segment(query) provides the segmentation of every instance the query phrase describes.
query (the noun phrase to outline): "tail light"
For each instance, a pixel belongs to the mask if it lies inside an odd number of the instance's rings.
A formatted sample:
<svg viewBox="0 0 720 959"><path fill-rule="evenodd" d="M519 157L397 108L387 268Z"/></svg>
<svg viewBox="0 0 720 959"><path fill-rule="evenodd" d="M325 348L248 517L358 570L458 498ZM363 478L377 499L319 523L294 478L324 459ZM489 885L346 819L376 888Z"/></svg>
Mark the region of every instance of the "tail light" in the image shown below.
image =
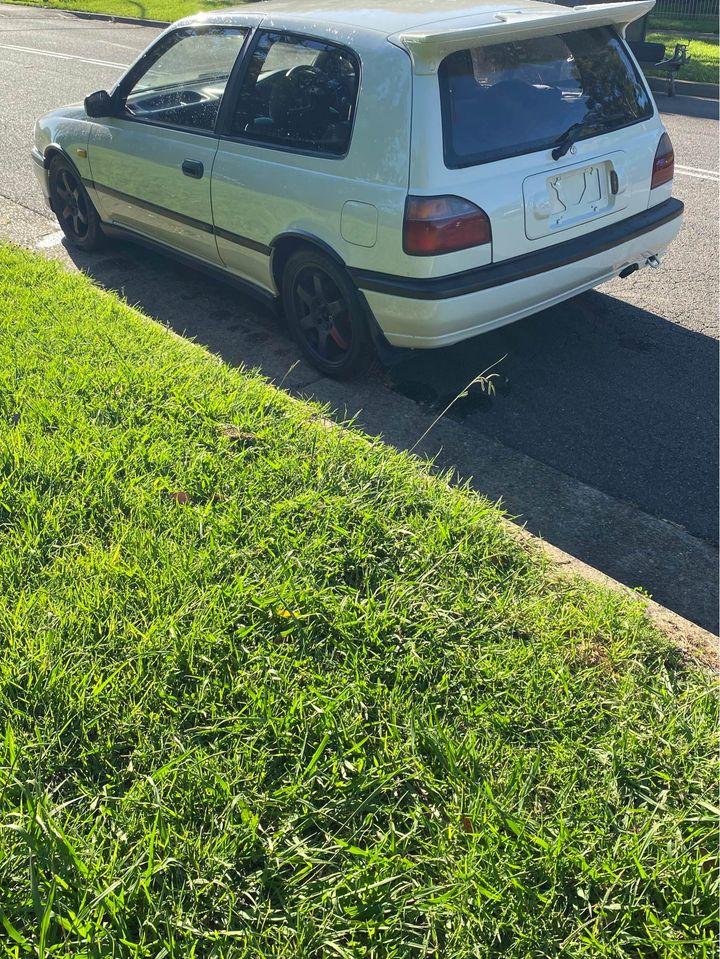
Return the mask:
<svg viewBox="0 0 720 959"><path fill-rule="evenodd" d="M667 133L663 133L657 148L653 164L651 184L651 189L659 186L673 179L674 171L674 151L670 138Z"/></svg>
<svg viewBox="0 0 720 959"><path fill-rule="evenodd" d="M406 203L403 231L403 249L408 255L425 256L441 254L491 243L491 228L489 218L484 211L470 201L454 196L423 197L419 196L408 196Z"/></svg>

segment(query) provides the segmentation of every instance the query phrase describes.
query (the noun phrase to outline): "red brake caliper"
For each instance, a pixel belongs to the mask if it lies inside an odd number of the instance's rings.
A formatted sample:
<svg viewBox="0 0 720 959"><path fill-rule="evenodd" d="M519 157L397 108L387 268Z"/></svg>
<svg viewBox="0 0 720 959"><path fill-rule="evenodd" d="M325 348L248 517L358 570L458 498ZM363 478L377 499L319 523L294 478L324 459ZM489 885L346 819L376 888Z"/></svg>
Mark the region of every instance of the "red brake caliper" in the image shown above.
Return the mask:
<svg viewBox="0 0 720 959"><path fill-rule="evenodd" d="M337 325L333 324L329 332L331 337L340 349L344 351L348 349L348 345L344 338L338 329Z"/></svg>

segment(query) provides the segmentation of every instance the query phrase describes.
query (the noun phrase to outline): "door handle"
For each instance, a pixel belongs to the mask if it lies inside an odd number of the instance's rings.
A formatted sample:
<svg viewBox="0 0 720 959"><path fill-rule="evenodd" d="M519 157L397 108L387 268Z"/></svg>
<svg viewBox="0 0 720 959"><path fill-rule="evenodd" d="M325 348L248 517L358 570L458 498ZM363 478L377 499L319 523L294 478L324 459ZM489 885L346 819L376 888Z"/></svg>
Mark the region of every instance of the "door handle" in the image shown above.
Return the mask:
<svg viewBox="0 0 720 959"><path fill-rule="evenodd" d="M182 170L183 174L189 177L197 179L201 179L204 174L204 167L202 162L194 160L187 159L182 162Z"/></svg>

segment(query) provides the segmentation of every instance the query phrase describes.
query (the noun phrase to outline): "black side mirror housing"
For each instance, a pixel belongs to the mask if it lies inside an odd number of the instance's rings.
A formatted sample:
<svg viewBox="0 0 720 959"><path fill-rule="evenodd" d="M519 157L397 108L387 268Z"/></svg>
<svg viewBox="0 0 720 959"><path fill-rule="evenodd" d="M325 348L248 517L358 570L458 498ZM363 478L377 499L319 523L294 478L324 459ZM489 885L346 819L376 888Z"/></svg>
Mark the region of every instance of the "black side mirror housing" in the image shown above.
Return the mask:
<svg viewBox="0 0 720 959"><path fill-rule="evenodd" d="M88 117L93 118L99 118L110 117L114 115L116 111L116 101L105 89L91 94L84 101L84 108Z"/></svg>

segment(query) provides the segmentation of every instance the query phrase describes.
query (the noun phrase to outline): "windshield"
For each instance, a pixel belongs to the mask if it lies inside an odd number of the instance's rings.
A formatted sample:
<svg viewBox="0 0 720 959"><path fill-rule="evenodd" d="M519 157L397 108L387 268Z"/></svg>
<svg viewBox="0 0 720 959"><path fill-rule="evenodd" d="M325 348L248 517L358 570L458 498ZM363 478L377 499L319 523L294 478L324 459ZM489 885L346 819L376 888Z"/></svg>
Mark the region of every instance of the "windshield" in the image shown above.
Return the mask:
<svg viewBox="0 0 720 959"><path fill-rule="evenodd" d="M552 147L573 124L584 124L577 140L638 122L653 115L652 103L622 42L611 27L598 28L458 51L445 58L439 69L443 119L445 163L450 167L464 167Z"/></svg>

